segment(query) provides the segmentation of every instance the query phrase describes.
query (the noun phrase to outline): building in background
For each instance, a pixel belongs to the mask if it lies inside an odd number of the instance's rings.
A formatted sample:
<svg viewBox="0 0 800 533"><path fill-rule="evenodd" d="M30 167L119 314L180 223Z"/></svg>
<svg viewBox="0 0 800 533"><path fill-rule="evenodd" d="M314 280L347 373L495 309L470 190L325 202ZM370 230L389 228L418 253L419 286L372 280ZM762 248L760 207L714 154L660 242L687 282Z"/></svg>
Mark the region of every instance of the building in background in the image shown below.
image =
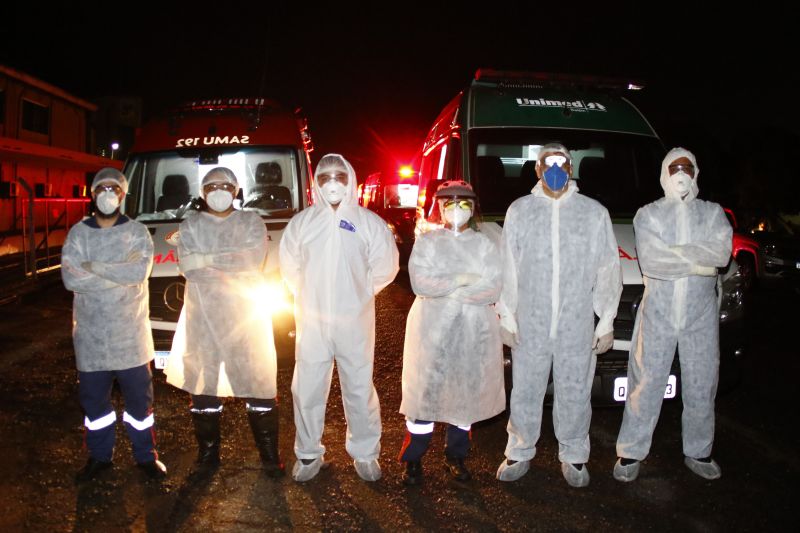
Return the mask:
<svg viewBox="0 0 800 533"><path fill-rule="evenodd" d="M91 120L97 106L25 73L0 65L0 282L7 278L33 276L45 269L57 267L60 263L60 249L69 228L87 214L90 200L87 184L94 172L105 166L122 167L122 162L95 155L95 139Z"/></svg>

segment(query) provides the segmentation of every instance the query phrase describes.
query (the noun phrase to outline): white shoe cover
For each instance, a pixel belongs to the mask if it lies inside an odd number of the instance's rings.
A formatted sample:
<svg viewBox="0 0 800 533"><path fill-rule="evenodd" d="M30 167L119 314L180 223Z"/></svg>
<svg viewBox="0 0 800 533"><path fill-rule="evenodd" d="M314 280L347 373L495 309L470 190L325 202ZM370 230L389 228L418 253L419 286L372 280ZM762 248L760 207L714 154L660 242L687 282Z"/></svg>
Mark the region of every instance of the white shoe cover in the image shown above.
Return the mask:
<svg viewBox="0 0 800 533"><path fill-rule="evenodd" d="M694 473L708 480L713 480L721 478L721 469L717 463L713 459L709 462L703 462L689 457L685 457L685 465Z"/></svg>
<svg viewBox="0 0 800 533"><path fill-rule="evenodd" d="M561 467L562 473L565 479L570 486L578 488L589 486L590 478L587 466L584 464L582 469L579 470L569 463L562 462Z"/></svg>
<svg viewBox="0 0 800 533"><path fill-rule="evenodd" d="M513 482L519 479L527 473L530 465L530 461L518 461L510 466L507 459L500 464L496 474L496 478L501 481Z"/></svg>
<svg viewBox="0 0 800 533"><path fill-rule="evenodd" d="M303 462L299 459L295 461L292 471L292 478L298 482L305 482L311 480L318 474L324 463L324 459L321 455L320 457L315 458L313 462L307 465L302 463Z"/></svg>
<svg viewBox="0 0 800 533"><path fill-rule="evenodd" d="M638 476L640 468L640 461L636 461L635 463L627 465L621 465L621 459L618 459L613 469L613 478L622 482L630 482L635 480Z"/></svg>
<svg viewBox="0 0 800 533"><path fill-rule="evenodd" d="M356 471L361 478L366 481L378 481L382 476L382 471L377 459L365 461L355 460L353 462Z"/></svg>

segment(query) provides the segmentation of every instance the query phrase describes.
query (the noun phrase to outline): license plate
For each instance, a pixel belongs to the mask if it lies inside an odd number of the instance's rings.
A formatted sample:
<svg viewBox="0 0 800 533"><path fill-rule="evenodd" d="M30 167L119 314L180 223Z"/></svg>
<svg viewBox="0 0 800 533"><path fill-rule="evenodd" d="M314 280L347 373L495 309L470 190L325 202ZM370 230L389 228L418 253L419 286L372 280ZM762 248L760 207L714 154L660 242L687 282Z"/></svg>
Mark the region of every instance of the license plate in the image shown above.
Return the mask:
<svg viewBox="0 0 800 533"><path fill-rule="evenodd" d="M160 369L162 370L166 368L170 352L168 351L155 351L154 363L156 369Z"/></svg>
<svg viewBox="0 0 800 533"><path fill-rule="evenodd" d="M615 379L613 395L614 400L622 402L626 400L628 391L627 381L627 377L620 377ZM664 398L668 399L676 397L676 387L677 383L676 376L670 374L664 395Z"/></svg>

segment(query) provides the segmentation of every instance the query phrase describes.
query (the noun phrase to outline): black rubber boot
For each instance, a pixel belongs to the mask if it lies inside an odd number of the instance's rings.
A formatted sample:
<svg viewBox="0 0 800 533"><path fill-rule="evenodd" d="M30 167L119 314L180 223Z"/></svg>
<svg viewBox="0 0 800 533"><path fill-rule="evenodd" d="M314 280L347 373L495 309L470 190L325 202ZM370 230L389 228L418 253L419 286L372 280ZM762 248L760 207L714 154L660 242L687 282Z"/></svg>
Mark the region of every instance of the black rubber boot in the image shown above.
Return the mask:
<svg viewBox="0 0 800 533"><path fill-rule="evenodd" d="M415 461L406 461L406 470L402 477L402 480L405 485L411 486L420 485L423 480L423 472L421 460Z"/></svg>
<svg viewBox="0 0 800 533"><path fill-rule="evenodd" d="M471 475L464 463L464 458L456 458L445 454L445 460L444 462L453 479L460 481L467 481L471 479Z"/></svg>
<svg viewBox="0 0 800 533"><path fill-rule="evenodd" d="M95 478L103 471L112 467L113 465L111 461L101 461L90 457L85 466L75 475L75 483L80 484Z"/></svg>
<svg viewBox="0 0 800 533"><path fill-rule="evenodd" d="M220 452L220 412L192 412L192 415L198 447L198 454L196 462L197 466L212 467L219 465L220 461L219 450Z"/></svg>
<svg viewBox="0 0 800 533"><path fill-rule="evenodd" d="M276 406L267 411L247 411L248 417L258 451L267 476L273 478L282 477L285 473L285 468L279 456L278 445L279 426L278 419L278 410Z"/></svg>

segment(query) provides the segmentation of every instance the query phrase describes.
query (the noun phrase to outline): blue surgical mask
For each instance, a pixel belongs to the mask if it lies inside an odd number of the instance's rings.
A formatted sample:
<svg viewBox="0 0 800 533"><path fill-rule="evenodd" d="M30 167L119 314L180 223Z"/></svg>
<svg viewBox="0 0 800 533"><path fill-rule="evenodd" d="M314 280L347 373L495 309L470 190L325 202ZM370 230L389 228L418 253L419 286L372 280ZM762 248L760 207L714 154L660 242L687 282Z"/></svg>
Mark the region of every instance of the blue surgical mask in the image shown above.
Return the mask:
<svg viewBox="0 0 800 533"><path fill-rule="evenodd" d="M569 179L569 174L562 168L556 164L554 164L546 169L543 174L545 182L552 191L560 191L565 186Z"/></svg>

